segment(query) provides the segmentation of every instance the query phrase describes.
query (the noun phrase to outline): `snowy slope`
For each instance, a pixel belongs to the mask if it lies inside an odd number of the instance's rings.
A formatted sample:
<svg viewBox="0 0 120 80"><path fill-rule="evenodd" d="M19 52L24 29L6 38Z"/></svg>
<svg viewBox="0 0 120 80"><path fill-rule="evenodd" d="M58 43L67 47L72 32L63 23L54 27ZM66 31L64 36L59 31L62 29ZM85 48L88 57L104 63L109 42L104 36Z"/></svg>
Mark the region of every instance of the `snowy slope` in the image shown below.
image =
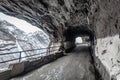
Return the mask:
<svg viewBox="0 0 120 80"><path fill-rule="evenodd" d="M47 47L49 43L49 38L46 34L41 31L40 30L33 33L26 34L25 32L19 29L13 25L5 21L1 21L0 19L0 54L5 53L19 51L24 50L35 49L39 49L45 47ZM3 61L11 59L18 58L19 56L19 54L13 54L15 55L11 54L13 55L0 56L0 62ZM30 52L22 53L22 57L31 55L42 52L40 51L32 51ZM0 64L0 68L4 65L4 66L8 66L9 63L5 63L5 64ZM46 51L45 49L44 51Z"/></svg>

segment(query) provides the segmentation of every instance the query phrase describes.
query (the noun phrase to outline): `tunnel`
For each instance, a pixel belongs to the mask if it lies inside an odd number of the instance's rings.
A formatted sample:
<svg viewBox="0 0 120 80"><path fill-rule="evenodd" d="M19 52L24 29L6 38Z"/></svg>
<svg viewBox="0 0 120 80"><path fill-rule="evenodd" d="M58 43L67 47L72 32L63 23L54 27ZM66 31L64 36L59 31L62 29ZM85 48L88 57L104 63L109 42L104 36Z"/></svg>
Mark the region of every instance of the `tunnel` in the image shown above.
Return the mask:
<svg viewBox="0 0 120 80"><path fill-rule="evenodd" d="M120 59L120 17L119 19L120 13L120 6L119 8L120 1L118 0L117 1L113 0L25 0L1 0L0 3L0 12L4 13L4 14L18 18L24 20L32 25L37 27L43 30L49 37L50 42L48 47L47 54L48 56L39 60L38 60L49 64L43 66L44 67L38 69L37 71L32 71L34 72L30 74L32 75L27 75L21 78L20 79L32 80L36 79L49 80L49 79L54 80L81 80L96 80L100 79L105 80L119 80L120 78L120 65L119 67ZM90 43L90 47L81 45L77 46L75 42L76 37L80 37L84 40L85 39L87 40L85 41ZM32 67L34 66L29 64L33 63L34 65L38 63L36 63L28 61L24 64L23 62L20 70L27 71L27 67L23 68L23 64L25 67L25 64L30 66ZM5 30L4 34L5 36L0 37L0 38L4 38L9 37L12 35L7 35L9 31L10 30ZM14 37L11 37L13 41L14 43L15 41ZM5 73L11 73L11 70L7 70L9 71ZM16 47L13 43L11 47ZM36 43L36 47L40 44ZM42 64L38 62L40 66L44 63L42 63ZM1 49L0 50L3 50L3 47L0 47ZM53 50L52 55L49 55ZM26 42L24 40L21 44ZM60 46L58 47L52 48L55 46ZM58 49L55 52L54 49ZM90 72L91 76L88 76ZM13 80L18 79L19 79L18 77ZM2 32L0 34L1 35L4 33ZM26 44L33 45L29 43L28 43ZM35 73L37 76L34 77ZM54 60L53 64L51 61L53 61ZM23 32L19 33L22 34ZM41 33L37 36L38 37ZM32 37L31 40L33 39ZM82 71L83 73L80 72ZM64 75L65 72L65 77Z"/></svg>
<svg viewBox="0 0 120 80"><path fill-rule="evenodd" d="M66 30L64 31L63 36L65 37L64 41L64 45L66 52L69 52L76 47L75 40L77 37L83 37L87 36L88 37L88 41L87 39L86 42L90 42L90 46L93 46L94 45L94 41L95 37L94 39L95 36L92 34L94 34L91 30L87 29L87 28L85 25L86 29L84 28L85 29L81 28L85 26L82 25L81 26L77 26L73 27L71 26ZM92 49L92 48L91 47L91 49Z"/></svg>

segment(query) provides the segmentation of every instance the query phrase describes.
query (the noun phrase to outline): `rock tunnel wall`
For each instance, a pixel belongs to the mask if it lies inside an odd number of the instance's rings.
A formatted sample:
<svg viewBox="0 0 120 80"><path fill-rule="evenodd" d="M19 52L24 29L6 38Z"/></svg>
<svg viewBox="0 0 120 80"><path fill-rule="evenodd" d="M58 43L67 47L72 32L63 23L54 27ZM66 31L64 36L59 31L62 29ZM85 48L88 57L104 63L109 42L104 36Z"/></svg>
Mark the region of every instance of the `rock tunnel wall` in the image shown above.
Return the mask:
<svg viewBox="0 0 120 80"><path fill-rule="evenodd" d="M114 1L116 0L95 0L92 2L91 9L91 10L89 14L90 24L94 30L97 40L96 39L97 44L95 46L95 59L97 68L98 68L105 80L119 80L120 78L120 74L119 76L120 70L119 60L120 58L120 27L120 6L119 8L120 1L118 0Z"/></svg>
<svg viewBox="0 0 120 80"><path fill-rule="evenodd" d="M78 35L73 35L73 34L70 36L66 34L71 33L78 32L77 34L79 34L79 36L83 36L88 34L89 32L92 37L90 38L96 37L94 48L94 56L96 64L96 65L98 69L102 75L102 77L106 80L114 79L115 78L119 80L120 66L119 68L120 44L120 18L119 20L120 14L120 6L119 8L120 1L118 0L25 0L1 0L0 3L0 11L6 14L17 17L23 19L40 28L44 30L50 37L51 41L55 42L56 43L58 42L63 44L63 41L66 47L66 49L75 46L74 43L74 38ZM73 32L70 29L72 28ZM80 30L78 31L75 30Z"/></svg>

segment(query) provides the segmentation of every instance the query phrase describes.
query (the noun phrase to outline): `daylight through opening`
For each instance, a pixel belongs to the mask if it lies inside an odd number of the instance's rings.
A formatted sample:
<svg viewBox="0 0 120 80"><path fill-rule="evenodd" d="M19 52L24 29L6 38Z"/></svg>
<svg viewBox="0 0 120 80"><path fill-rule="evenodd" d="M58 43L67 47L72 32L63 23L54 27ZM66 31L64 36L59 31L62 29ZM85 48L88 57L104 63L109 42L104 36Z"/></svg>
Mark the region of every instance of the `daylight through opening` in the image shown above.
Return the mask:
<svg viewBox="0 0 120 80"><path fill-rule="evenodd" d="M0 69L8 67L10 63L12 63L25 60L31 60L29 59L34 58L39 56L43 56L47 54L47 49L42 49L42 51L41 48L45 48L48 47L50 40L49 41L49 36L43 31L39 28L30 24L27 22L23 20L19 19L18 18L6 15L7 14L0 13L0 54L8 54L9 52L9 55L1 55L0 58L0 62L6 62L2 64L0 64ZM18 52L20 51L24 51L26 52ZM14 52L16 52L15 54L11 54ZM34 50L36 49L40 49L40 50ZM29 51L25 51L27 50L31 50ZM38 53L42 53L43 54L41 54ZM38 55L36 54L40 54L39 55ZM33 55L35 56L30 56ZM14 61L9 61L12 60Z"/></svg>
<svg viewBox="0 0 120 80"><path fill-rule="evenodd" d="M83 42L81 37L77 37L75 41L76 44L79 44Z"/></svg>

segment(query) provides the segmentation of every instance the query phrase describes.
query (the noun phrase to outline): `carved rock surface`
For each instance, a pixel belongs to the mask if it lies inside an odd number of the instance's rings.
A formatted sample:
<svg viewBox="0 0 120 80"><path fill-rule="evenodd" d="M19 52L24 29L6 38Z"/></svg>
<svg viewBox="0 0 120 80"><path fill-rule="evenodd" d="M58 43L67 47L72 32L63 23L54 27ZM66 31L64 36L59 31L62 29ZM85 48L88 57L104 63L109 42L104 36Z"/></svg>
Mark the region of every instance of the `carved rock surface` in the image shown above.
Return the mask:
<svg viewBox="0 0 120 80"><path fill-rule="evenodd" d="M96 40L97 44L95 46L95 57L96 65L102 75L105 80L120 80L120 77L119 72L120 74L119 59L120 59L119 57L120 51L119 53L120 48L119 50L120 42L120 4L119 6L120 2L119 0L114 1L116 0L93 0L91 7L91 12L90 10L89 19L91 20L89 20L92 27L93 28L97 39Z"/></svg>
<svg viewBox="0 0 120 80"><path fill-rule="evenodd" d="M118 67L119 63L119 59L118 54L120 53L119 50L120 43L119 45L120 35L120 0L1 0L0 3L0 11L6 14L20 18L25 20L38 27L42 29L49 35L51 40L53 40L53 42L65 42L69 41L74 42L74 41L77 36L81 36L90 34L90 36L95 36L91 39L96 38L96 44L94 47L95 51L94 56L96 64L103 77L106 80L108 80L112 78L114 80L115 78L118 80L120 79L119 76L120 70L119 72L120 67ZM108 58L108 59L105 58L109 57ZM72 34L67 34L70 33Z"/></svg>
<svg viewBox="0 0 120 80"><path fill-rule="evenodd" d="M56 38L55 41L57 40L61 40L64 30L68 28L68 26L76 26L85 25L87 24L87 17L89 6L90 5L89 0L26 0L28 1L20 0L1 0L0 3L0 11L1 11L6 14L20 18L25 20L38 27L42 29L50 35L50 37L55 38ZM86 28L81 28L84 29L88 29ZM86 27L88 26L84 26Z"/></svg>

